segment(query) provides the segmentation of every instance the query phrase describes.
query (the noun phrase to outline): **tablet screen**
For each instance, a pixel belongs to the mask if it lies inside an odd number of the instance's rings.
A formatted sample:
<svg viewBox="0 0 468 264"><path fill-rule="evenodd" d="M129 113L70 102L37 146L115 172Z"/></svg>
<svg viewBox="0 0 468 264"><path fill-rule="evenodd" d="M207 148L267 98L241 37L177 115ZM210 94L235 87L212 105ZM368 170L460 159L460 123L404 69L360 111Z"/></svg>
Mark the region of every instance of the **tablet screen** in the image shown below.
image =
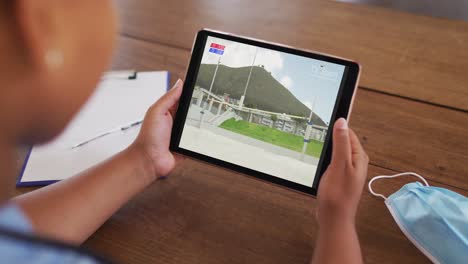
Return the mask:
<svg viewBox="0 0 468 264"><path fill-rule="evenodd" d="M305 186L312 187L324 148L330 124L334 115L338 94L344 78L346 66L329 62L216 37L207 36L188 110L179 143L180 147L197 153L263 173Z"/></svg>

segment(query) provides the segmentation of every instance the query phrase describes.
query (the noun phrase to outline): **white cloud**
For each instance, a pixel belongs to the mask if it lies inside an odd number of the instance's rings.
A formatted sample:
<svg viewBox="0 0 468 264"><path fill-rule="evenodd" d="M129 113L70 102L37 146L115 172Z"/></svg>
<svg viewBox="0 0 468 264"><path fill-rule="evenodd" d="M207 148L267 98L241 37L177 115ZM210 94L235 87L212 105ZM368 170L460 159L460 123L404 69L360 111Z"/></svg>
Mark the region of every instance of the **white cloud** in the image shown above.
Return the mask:
<svg viewBox="0 0 468 264"><path fill-rule="evenodd" d="M220 58L222 64L231 67L243 67L252 65L256 51L257 53L254 65L264 65L265 69L271 72L281 70L283 67L283 59L280 52L259 48L253 46L216 38L208 37L207 44L203 56L202 63L207 64L216 64ZM224 55L220 56L216 54L208 52L210 44L214 42L218 44L224 45L225 47Z"/></svg>
<svg viewBox="0 0 468 264"><path fill-rule="evenodd" d="M288 76L284 76L280 79L280 83L289 90L291 90L292 89L293 83L292 79Z"/></svg>
<svg viewBox="0 0 468 264"><path fill-rule="evenodd" d="M282 69L283 67L283 59L279 52L270 50L261 49L259 48L257 55L256 61L255 65L264 65L265 69L269 71L277 71Z"/></svg>

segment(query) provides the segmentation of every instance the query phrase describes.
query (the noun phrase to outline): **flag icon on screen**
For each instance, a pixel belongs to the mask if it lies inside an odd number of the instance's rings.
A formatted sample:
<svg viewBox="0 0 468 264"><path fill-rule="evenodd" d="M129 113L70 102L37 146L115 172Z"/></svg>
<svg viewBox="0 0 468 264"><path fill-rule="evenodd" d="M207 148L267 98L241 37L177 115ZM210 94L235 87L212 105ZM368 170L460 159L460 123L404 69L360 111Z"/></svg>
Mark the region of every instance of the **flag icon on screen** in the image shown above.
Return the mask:
<svg viewBox="0 0 468 264"><path fill-rule="evenodd" d="M220 55L223 55L225 47L226 46L214 43L211 43L209 51L210 52Z"/></svg>

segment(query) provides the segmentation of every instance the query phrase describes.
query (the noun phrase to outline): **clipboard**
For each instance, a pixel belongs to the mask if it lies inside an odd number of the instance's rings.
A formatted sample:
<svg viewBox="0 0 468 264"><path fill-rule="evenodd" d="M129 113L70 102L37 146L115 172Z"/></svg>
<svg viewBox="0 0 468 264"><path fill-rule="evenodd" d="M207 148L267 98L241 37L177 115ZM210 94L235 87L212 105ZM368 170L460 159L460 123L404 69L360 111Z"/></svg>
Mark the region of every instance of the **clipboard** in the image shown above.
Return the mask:
<svg viewBox="0 0 468 264"><path fill-rule="evenodd" d="M104 74L95 92L59 137L53 141L43 146L33 146L28 150L16 182L16 187L44 186L68 178L104 161L124 149L135 139L138 134L140 126L135 124L142 121L147 109L163 95L169 89L170 73L166 71L148 72L124 71L117 71ZM113 132L77 147L81 143L85 142L109 131ZM130 129L117 131L121 128L134 124Z"/></svg>

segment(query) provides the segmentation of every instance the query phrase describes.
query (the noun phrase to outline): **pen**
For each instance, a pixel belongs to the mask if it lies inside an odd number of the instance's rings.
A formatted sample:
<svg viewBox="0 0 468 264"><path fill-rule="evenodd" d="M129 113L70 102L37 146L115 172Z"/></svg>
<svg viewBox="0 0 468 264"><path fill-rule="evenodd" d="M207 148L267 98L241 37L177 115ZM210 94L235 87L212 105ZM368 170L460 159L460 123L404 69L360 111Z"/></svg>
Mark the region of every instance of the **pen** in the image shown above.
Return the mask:
<svg viewBox="0 0 468 264"><path fill-rule="evenodd" d="M142 120L135 122L127 126L119 128L123 131L124 131L138 125L142 124L143 120Z"/></svg>
<svg viewBox="0 0 468 264"><path fill-rule="evenodd" d="M131 125L124 126L117 129L112 130L105 132L87 140L77 144L71 147L71 149L75 149L82 146L87 144L98 139L113 133L120 131L124 131L139 125L143 123L143 120L142 120L129 124Z"/></svg>

